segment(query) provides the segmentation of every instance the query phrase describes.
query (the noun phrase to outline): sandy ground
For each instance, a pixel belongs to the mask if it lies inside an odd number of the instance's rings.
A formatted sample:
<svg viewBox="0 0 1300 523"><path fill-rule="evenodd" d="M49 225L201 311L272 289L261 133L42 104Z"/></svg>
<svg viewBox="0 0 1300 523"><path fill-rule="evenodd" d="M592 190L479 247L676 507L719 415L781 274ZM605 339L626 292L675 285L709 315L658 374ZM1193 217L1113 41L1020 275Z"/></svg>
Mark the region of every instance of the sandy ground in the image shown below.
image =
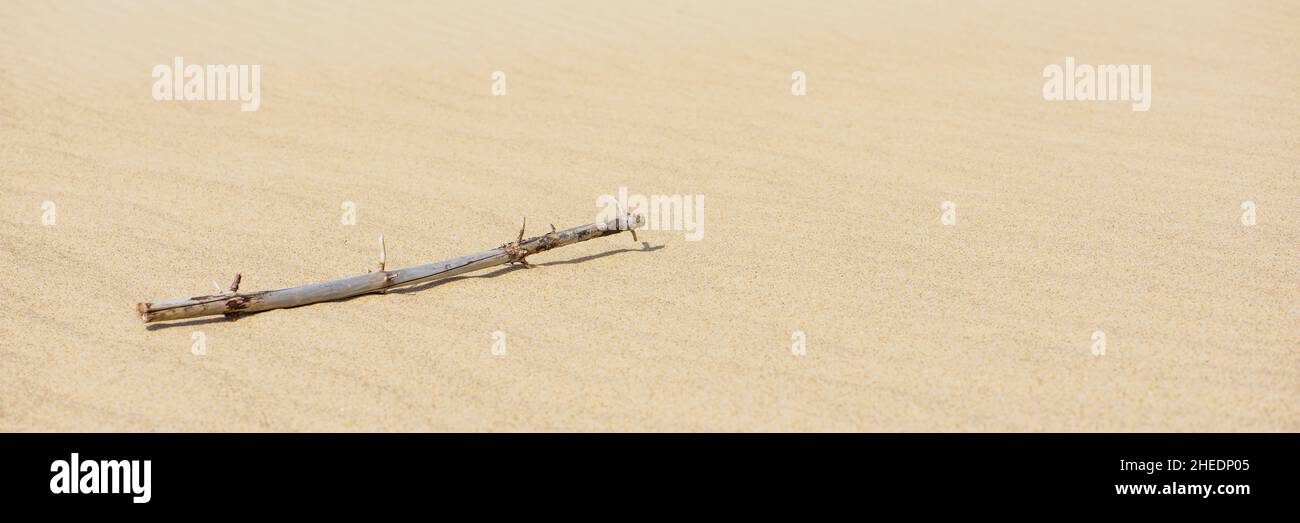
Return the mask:
<svg viewBox="0 0 1300 523"><path fill-rule="evenodd" d="M357 3L0 2L0 429L7 431L775 430L780 431L1298 431L1300 424L1300 7L1295 2L951 2L681 2ZM682 231L643 231L648 251L623 234L536 256L537 268L497 271L412 292L148 329L135 315L136 302L206 294L241 271L245 290L271 289L359 274L374 265L377 235L386 235L390 268L482 251L510 240L526 215L532 232L593 222L597 197L623 187L640 194L703 194L705 239L687 242ZM1044 102L1042 69L1069 56L1084 64L1152 64L1152 110L1134 113L1126 102ZM237 102L158 102L151 97L152 69L178 56L196 64L260 64L261 109L242 113ZM491 96L492 72L507 73L507 96ZM795 70L807 74L807 96L790 94ZM792 332L805 332L807 356L792 355ZM957 204L955 226L941 223L943 201ZM357 224L342 225L343 202L356 203ZM1256 226L1241 223L1245 201L1256 203ZM506 334L505 356L491 353L495 331ZM1092 334L1106 333L1105 356L1094 356ZM192 354L195 332L203 332L206 355ZM55 223L43 226L45 202L54 203Z"/></svg>

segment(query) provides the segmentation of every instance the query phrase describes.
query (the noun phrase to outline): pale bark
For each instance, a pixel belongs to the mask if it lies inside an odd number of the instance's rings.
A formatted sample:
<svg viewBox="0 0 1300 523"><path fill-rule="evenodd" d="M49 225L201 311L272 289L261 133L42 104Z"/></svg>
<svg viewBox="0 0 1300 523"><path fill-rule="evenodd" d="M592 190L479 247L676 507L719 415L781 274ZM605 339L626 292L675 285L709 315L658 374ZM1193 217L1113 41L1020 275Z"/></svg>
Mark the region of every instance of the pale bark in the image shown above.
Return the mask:
<svg viewBox="0 0 1300 523"><path fill-rule="evenodd" d="M379 270L349 278L283 289L238 294L240 279L238 274L228 293L141 303L137 307L141 319L146 323L199 317L212 315L248 313L304 305L386 291L394 288L436 281L508 263L527 263L524 257L559 247L635 229L644 223L640 215L627 215L624 227L615 219L603 224L595 223L561 231L555 231L524 240L522 227L516 241L482 252L429 264L391 271L383 269L384 257L382 236Z"/></svg>

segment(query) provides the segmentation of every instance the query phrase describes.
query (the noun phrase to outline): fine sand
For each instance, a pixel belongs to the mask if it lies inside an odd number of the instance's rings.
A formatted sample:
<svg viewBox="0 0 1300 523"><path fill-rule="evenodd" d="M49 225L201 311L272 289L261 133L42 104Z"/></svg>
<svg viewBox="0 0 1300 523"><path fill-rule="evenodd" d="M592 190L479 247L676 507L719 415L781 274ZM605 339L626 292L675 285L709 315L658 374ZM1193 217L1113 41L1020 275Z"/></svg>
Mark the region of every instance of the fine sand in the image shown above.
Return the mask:
<svg viewBox="0 0 1300 523"><path fill-rule="evenodd" d="M1300 9L1296 2L958 1L875 2L418 2L0 2L0 431L629 431L1298 431L1300 422ZM526 215L531 233L594 222L597 197L624 187L636 194L705 195L705 237L687 242L683 231L643 231L649 250L622 234L536 255L537 268L497 270L419 290L224 319L147 326L135 315L136 302L208 294L242 272L244 291L273 289L360 274L375 265L378 235L387 239L389 267L404 267L472 253L510 241ZM1153 72L1152 109L1134 113L1127 102L1045 102L1042 69L1069 56L1082 64L1150 64ZM237 102L153 100L151 69L178 56L193 64L260 64L261 109L242 113ZM507 96L491 95L493 71L507 73ZM807 96L791 95L793 71L807 76ZM806 357L792 354L794 331L806 334ZM356 203L356 225L342 225L344 201ZM945 200L956 204L956 225L940 221ZM1243 202L1255 203L1257 225L1243 225ZM1095 330L1105 333L1105 355L1093 355ZM505 334L505 355L491 351L497 331ZM207 354L192 354L200 332Z"/></svg>

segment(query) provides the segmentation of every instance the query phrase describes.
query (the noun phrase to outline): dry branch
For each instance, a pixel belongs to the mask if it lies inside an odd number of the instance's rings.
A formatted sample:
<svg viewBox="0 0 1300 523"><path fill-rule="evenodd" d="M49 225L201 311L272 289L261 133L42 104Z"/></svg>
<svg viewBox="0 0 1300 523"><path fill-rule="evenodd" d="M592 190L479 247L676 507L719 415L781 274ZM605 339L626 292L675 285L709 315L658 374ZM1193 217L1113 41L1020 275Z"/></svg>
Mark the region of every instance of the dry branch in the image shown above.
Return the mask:
<svg viewBox="0 0 1300 523"><path fill-rule="evenodd" d="M237 275L228 292L212 295L139 303L137 309L142 320L147 323L223 314L229 315L298 306L347 298L370 293L381 293L394 288L436 281L504 264L520 263L528 267L527 256L559 247L631 230L635 240L635 229L644 224L640 215L626 215L622 228L618 218L602 224L596 223L556 232L553 225L550 233L527 239L523 238L524 230L522 226L516 240L494 249L430 264L390 271L384 269L384 244L381 236L378 269L367 274L326 282L276 290L245 293L238 293L241 276Z"/></svg>

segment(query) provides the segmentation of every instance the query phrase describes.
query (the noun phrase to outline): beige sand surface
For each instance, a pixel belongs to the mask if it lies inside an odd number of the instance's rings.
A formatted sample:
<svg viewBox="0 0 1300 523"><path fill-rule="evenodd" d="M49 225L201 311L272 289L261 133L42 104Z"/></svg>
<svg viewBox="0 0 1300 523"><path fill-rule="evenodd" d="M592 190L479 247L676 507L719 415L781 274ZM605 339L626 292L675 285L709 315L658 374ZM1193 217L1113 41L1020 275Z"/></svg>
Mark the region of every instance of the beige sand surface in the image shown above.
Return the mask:
<svg viewBox="0 0 1300 523"><path fill-rule="evenodd" d="M117 431L731 430L854 431L1298 431L1300 424L1300 5L1294 2L958 1L933 2L450 2L444 5L385 2L0 2L0 431ZM523 215L536 231L593 222L596 197L624 187L641 194L704 194L705 239L688 243L680 231L643 232L649 252L622 235L536 256L540 268L494 272L413 292L150 329L134 313L135 302L204 294L242 271L245 290L270 289L359 274L374 264L376 236L385 234L391 268L431 262L496 246L512 238ZM1123 102L1045 102L1041 69L1068 56L1082 63L1152 64L1154 104L1143 114ZM261 110L241 113L236 102L157 102L150 96L152 68L177 56L197 64L260 64ZM491 73L507 72L507 96L490 96ZM791 73L807 74L807 97L791 96ZM957 203L957 225L940 224L942 201ZM1257 204L1257 226L1240 223L1244 200ZM344 201L358 205L356 226L340 224ZM807 335L807 356L791 355L795 330ZM493 331L506 333L506 355L491 354ZM1108 335L1104 357L1090 351L1097 329ZM207 355L190 353L196 331L205 333ZM56 224L41 225L46 201L56 204Z"/></svg>

